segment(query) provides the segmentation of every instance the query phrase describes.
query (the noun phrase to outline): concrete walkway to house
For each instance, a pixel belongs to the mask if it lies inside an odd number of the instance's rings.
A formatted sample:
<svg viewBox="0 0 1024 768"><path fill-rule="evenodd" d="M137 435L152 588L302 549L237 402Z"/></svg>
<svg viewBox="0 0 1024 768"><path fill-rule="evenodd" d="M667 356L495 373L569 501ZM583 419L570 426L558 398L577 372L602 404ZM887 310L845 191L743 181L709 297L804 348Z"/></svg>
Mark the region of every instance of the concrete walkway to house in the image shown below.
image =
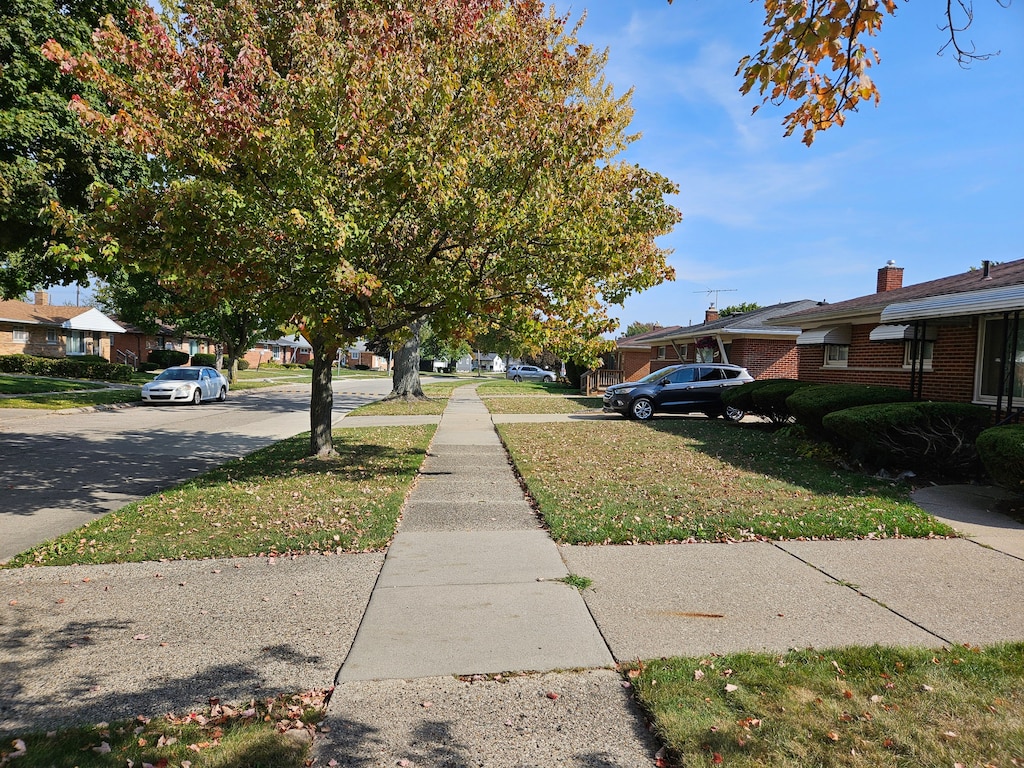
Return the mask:
<svg viewBox="0 0 1024 768"><path fill-rule="evenodd" d="M202 704L210 695L229 700L274 691L326 687L337 681L324 731L313 744L319 763L347 766L526 766L651 767L657 748L613 663L639 658L874 643L931 647L1024 639L1024 527L994 513L997 491L959 486L921 490L916 500L975 539L800 542L593 547L555 546L532 512L496 435L492 419L471 386L453 393L388 553L328 557L264 558L0 571L0 732L157 713ZM593 580L583 593L558 580L571 573Z"/></svg>

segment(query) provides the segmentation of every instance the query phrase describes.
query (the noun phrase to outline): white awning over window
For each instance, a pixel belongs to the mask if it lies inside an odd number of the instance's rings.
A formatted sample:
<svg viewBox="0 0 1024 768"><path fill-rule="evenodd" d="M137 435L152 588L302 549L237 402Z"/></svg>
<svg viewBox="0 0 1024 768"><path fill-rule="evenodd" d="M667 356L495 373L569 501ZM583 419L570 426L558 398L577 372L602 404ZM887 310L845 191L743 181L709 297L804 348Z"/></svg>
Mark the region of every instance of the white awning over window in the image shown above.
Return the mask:
<svg viewBox="0 0 1024 768"><path fill-rule="evenodd" d="M914 336L914 325L880 325L876 327L870 332L869 337L870 341L896 341L913 340ZM926 325L923 337L918 331L918 338L930 341L934 341L937 336L937 329L933 326Z"/></svg>
<svg viewBox="0 0 1024 768"><path fill-rule="evenodd" d="M883 310L880 318L883 323L896 323L912 320L980 315L1009 311L1024 310L1024 284L1005 287L930 297L889 305Z"/></svg>
<svg viewBox="0 0 1024 768"><path fill-rule="evenodd" d="M817 329L805 331L797 338L796 343L798 346L831 344L838 345L846 345L850 344L851 336L851 327L847 325L834 327Z"/></svg>

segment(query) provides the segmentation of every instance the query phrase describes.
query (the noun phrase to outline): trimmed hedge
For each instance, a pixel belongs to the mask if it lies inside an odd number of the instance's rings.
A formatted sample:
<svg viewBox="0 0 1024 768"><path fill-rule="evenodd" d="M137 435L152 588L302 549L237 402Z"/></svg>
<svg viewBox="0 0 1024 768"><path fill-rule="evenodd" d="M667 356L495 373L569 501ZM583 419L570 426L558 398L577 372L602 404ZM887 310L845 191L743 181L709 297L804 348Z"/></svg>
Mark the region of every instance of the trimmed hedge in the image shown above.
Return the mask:
<svg viewBox="0 0 1024 768"><path fill-rule="evenodd" d="M763 379L749 382L739 385L722 388L721 399L724 405L746 412L753 412L753 392L770 384L780 381L779 379Z"/></svg>
<svg viewBox="0 0 1024 768"><path fill-rule="evenodd" d="M787 405L787 398L798 390L814 384L795 380L782 379L769 381L766 385L755 390L752 394L753 407L750 412L758 416L766 418L775 424L785 424L791 421L793 416Z"/></svg>
<svg viewBox="0 0 1024 768"><path fill-rule="evenodd" d="M828 436L821 421L827 414L859 406L910 401L912 397L911 392L900 388L852 384L821 384L800 388L786 399L786 406L797 422L814 434Z"/></svg>
<svg viewBox="0 0 1024 768"><path fill-rule="evenodd" d="M824 428L836 436L852 457L874 466L922 471L963 474L975 470L977 465L976 437L990 424L991 412L986 406L944 402L904 402L860 406L826 414L822 420Z"/></svg>
<svg viewBox="0 0 1024 768"><path fill-rule="evenodd" d="M191 365L214 367L216 364L217 356L216 354L199 353L192 355Z"/></svg>
<svg viewBox="0 0 1024 768"><path fill-rule="evenodd" d="M112 364L100 357L98 362L87 359L83 360L75 357L53 358L37 357L21 354L0 356L0 372L17 373L63 378L94 380L129 383L135 370L129 365Z"/></svg>
<svg viewBox="0 0 1024 768"><path fill-rule="evenodd" d="M976 444L980 460L990 476L997 484L1018 491L1024 491L1024 425L1017 424L988 428L978 436Z"/></svg>
<svg viewBox="0 0 1024 768"><path fill-rule="evenodd" d="M188 363L189 357L188 353L182 352L177 350L155 349L149 352L147 361L153 363L162 368L184 365Z"/></svg>

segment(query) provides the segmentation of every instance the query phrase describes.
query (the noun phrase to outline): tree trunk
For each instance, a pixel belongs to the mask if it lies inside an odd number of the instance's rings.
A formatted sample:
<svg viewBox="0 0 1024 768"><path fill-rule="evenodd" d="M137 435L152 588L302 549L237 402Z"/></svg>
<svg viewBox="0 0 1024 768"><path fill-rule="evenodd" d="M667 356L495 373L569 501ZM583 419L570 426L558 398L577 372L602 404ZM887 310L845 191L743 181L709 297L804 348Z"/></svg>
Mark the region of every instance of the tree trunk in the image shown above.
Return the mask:
<svg viewBox="0 0 1024 768"><path fill-rule="evenodd" d="M333 454L332 418L333 400L332 379L333 361L337 354L338 344L327 344L321 335L310 339L313 352L313 365L312 388L310 406L310 456L327 456Z"/></svg>
<svg viewBox="0 0 1024 768"><path fill-rule="evenodd" d="M410 336L396 351L394 356L393 389L386 399L426 399L421 386L419 371L420 355L420 331L422 327L422 321L416 321L410 325Z"/></svg>

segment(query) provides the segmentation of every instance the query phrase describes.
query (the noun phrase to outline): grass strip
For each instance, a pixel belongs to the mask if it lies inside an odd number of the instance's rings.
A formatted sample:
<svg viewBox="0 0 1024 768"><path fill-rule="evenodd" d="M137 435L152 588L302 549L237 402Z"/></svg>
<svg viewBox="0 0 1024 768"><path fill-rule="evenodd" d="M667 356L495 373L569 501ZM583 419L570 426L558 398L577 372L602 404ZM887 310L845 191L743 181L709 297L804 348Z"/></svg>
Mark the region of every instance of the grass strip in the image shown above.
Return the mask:
<svg viewBox="0 0 1024 768"><path fill-rule="evenodd" d="M0 745L0 765L16 765L20 768L120 768L127 766L189 766L193 768L253 768L257 766L280 768L299 768L305 766L315 725L325 716L328 697L326 691L316 690L300 694L254 699L235 706L226 705L213 698L209 707L179 715L171 714L153 718L142 715L133 720L97 724L89 727L63 728L46 734L36 733L19 735Z"/></svg>
<svg viewBox="0 0 1024 768"><path fill-rule="evenodd" d="M757 428L697 418L640 423L626 420L596 422L499 424L498 429L555 539L563 543L643 543L766 539L953 536L953 531L910 502L907 486L838 469L828 462L800 454L798 441Z"/></svg>
<svg viewBox="0 0 1024 768"><path fill-rule="evenodd" d="M579 389L569 387L559 382L515 382L511 380L502 379L486 381L480 385L478 392L483 397L489 394L507 394L524 396L539 395L579 395Z"/></svg>
<svg viewBox="0 0 1024 768"><path fill-rule="evenodd" d="M55 410L132 402L137 402L141 400L140 390L134 388L120 389L76 393L72 392L56 395L43 395L6 398L0 399L0 408L34 409L43 410Z"/></svg>
<svg viewBox="0 0 1024 768"><path fill-rule="evenodd" d="M626 672L642 705L648 710L667 751L666 765L729 766L740 768L823 766L846 768L933 766L1020 766L1024 747L1024 642L985 647L957 647L941 650L871 647L851 647L827 651L803 650L782 654L748 653L698 658L671 658L634 665Z"/></svg>
<svg viewBox="0 0 1024 768"><path fill-rule="evenodd" d="M481 398L491 413L496 414L565 414L578 413L601 408L602 402L601 398L591 398L572 396L551 397L527 396L523 397L511 396L486 397Z"/></svg>
<svg viewBox="0 0 1024 768"><path fill-rule="evenodd" d="M394 416L417 415L441 415L447 406L451 393L457 388L472 382L453 380L442 382L431 383L423 385L423 391L428 399L424 400L408 400L402 399L382 400L359 407L349 413L353 416Z"/></svg>
<svg viewBox="0 0 1024 768"><path fill-rule="evenodd" d="M339 430L333 433L337 456L326 458L309 457L307 433L278 443L217 468L175 488L140 500L78 529L16 556L5 566L86 564L300 553L374 551L384 549L393 536L400 510L434 431L433 425Z"/></svg>
<svg viewBox="0 0 1024 768"><path fill-rule="evenodd" d="M0 375L0 394L28 394L71 391L89 389L95 389L102 386L91 382L45 377Z"/></svg>

